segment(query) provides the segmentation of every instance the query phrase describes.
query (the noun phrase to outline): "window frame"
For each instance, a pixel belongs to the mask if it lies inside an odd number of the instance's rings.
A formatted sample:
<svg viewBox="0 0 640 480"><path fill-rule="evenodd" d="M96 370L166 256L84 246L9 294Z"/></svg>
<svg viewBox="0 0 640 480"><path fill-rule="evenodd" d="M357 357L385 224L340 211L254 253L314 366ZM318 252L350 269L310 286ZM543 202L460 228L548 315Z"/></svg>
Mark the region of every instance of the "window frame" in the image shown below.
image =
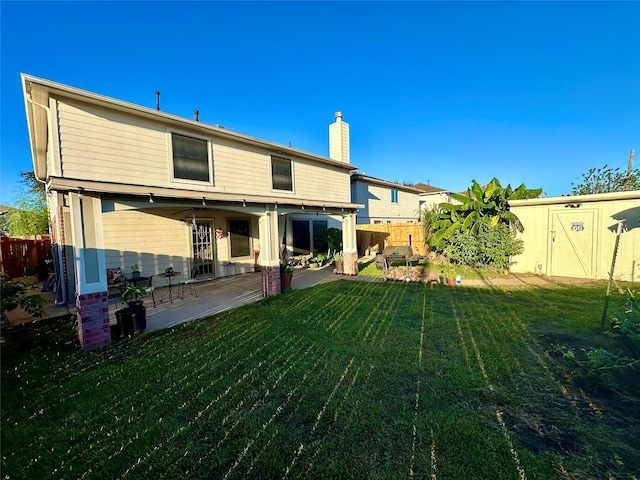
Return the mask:
<svg viewBox="0 0 640 480"><path fill-rule="evenodd" d="M294 180L294 161L290 158L278 155L272 154L270 157L270 165L271 187L272 191L287 192L294 193L295 189ZM290 180L291 188L289 189L277 188L274 184L274 160L283 161L289 162Z"/></svg>
<svg viewBox="0 0 640 480"><path fill-rule="evenodd" d="M253 240L251 224L251 218L233 217L231 218L227 218L227 224L229 235L229 249L228 251L229 259L238 259L252 257L252 248ZM239 222L241 221L247 223L247 229L248 233L247 240L247 255L233 255L233 240L234 236L239 234L232 232L231 226L232 222Z"/></svg>
<svg viewBox="0 0 640 480"><path fill-rule="evenodd" d="M391 191L391 203L399 203L399 193L398 189L391 188L393 189L389 190Z"/></svg>
<svg viewBox="0 0 640 480"><path fill-rule="evenodd" d="M211 141L205 137L171 129L168 133L168 141L169 145L168 152L170 156L170 177L172 182L176 182L197 185L214 185L213 164L213 154ZM175 175L174 150L174 135L187 138L187 139L203 141L206 145L207 157L207 164L208 180L199 180L177 177Z"/></svg>

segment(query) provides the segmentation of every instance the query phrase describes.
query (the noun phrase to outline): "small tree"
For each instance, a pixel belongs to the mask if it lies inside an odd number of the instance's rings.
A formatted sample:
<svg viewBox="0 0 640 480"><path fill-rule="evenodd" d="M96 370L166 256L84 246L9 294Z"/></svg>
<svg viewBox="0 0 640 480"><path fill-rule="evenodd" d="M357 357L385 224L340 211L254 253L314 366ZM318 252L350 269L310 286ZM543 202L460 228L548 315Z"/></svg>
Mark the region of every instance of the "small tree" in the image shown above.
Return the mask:
<svg viewBox="0 0 640 480"><path fill-rule="evenodd" d="M331 227L332 228L324 228L317 230L314 234L314 245L318 252L338 251L342 250L342 232L340 229Z"/></svg>
<svg viewBox="0 0 640 480"><path fill-rule="evenodd" d="M44 315L44 304L45 300L40 294L29 294L29 289L35 286L20 280L14 281L10 281L6 275L2 274L0 277L0 312L3 323L8 323L6 313L14 308L21 307L34 318L38 318Z"/></svg>
<svg viewBox="0 0 640 480"><path fill-rule="evenodd" d="M430 206L425 206L419 213L419 215L423 231L423 237L426 243L435 231L433 224L438 220L443 210L438 204L434 204Z"/></svg>
<svg viewBox="0 0 640 480"><path fill-rule="evenodd" d="M633 169L627 179L627 172L623 172L618 168L613 169L605 165L601 168L591 168L588 172L583 174L580 183L576 184L572 183L573 187L571 193L573 195L592 194L614 192L620 192L625 190L625 185L628 180L628 190L640 190L640 169Z"/></svg>
<svg viewBox="0 0 640 480"><path fill-rule="evenodd" d="M22 182L27 188L13 206L6 214L6 224L4 227L11 236L25 236L43 234L48 233L49 222L49 218L44 185L36 180L34 172L21 172Z"/></svg>

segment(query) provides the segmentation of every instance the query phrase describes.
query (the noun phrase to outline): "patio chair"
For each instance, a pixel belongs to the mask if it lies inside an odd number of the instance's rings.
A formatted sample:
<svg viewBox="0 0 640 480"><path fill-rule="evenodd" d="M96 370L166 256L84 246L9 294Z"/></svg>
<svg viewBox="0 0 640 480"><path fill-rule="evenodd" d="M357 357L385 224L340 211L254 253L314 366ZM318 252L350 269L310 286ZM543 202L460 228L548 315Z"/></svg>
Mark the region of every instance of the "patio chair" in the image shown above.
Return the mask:
<svg viewBox="0 0 640 480"><path fill-rule="evenodd" d="M153 287L152 282L152 277L154 276L149 276L147 282L147 284L142 286L142 288L146 291L144 292L148 295L150 294L152 298L154 308L156 307L156 303L155 299L154 294L155 287Z"/></svg>
<svg viewBox="0 0 640 480"><path fill-rule="evenodd" d="M197 266L193 266L190 273L190 278L183 280L179 282L180 291L180 295L183 300L184 297L185 288L189 288L191 294L197 297L197 293L195 287L196 279L199 269Z"/></svg>
<svg viewBox="0 0 640 480"><path fill-rule="evenodd" d="M140 296L151 295L153 303L153 307L156 308L156 303L154 295L155 288L152 283L153 275L136 278L126 279L125 284L133 285L144 291L144 293L139 295Z"/></svg>

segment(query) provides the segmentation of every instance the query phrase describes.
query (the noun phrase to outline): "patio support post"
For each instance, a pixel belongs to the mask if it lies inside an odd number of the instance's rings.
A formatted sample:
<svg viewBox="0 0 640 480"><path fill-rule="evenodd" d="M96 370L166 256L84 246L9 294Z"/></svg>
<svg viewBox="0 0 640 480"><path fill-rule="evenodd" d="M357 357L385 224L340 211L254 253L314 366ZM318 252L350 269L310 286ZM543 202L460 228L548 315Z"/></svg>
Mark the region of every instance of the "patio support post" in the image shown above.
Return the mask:
<svg viewBox="0 0 640 480"><path fill-rule="evenodd" d="M277 210L274 210L267 206L264 213L259 220L260 250L260 261L262 276L262 291L263 297L273 296L281 293L279 248L278 229L278 221Z"/></svg>
<svg viewBox="0 0 640 480"><path fill-rule="evenodd" d="M358 259L356 233L356 213L351 213L343 217L343 229L342 227L343 243L344 273L346 275L357 275L358 273L357 257Z"/></svg>
<svg viewBox="0 0 640 480"><path fill-rule="evenodd" d="M74 246L74 257L76 277L76 302L78 322L78 335L81 345L85 350L89 350L108 345L111 341L108 307L108 291L106 277L106 264L102 233L102 213L101 198L81 193L70 193L70 208L72 228L72 242Z"/></svg>

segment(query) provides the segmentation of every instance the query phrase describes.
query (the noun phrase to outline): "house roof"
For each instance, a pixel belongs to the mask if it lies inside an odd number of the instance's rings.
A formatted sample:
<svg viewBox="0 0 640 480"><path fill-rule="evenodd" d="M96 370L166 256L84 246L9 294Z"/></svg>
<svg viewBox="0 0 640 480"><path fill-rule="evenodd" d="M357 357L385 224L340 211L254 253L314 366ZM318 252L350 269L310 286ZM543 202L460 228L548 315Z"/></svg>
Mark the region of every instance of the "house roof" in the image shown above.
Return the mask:
<svg viewBox="0 0 640 480"><path fill-rule="evenodd" d="M422 183L418 183L413 185L413 188L420 190L421 190L422 193L432 193L447 192L450 190L447 190Z"/></svg>
<svg viewBox="0 0 640 480"><path fill-rule="evenodd" d="M415 194L419 194L423 192L413 186L409 186L386 180L370 176L363 173L353 173L351 176L351 182L360 181L365 182L371 184L400 190Z"/></svg>
<svg viewBox="0 0 640 480"><path fill-rule="evenodd" d="M189 119L154 109L138 105L36 77L24 73L21 74L29 134L36 177L42 180L46 178L46 158L48 135L49 97L53 94L60 97L72 99L108 108L138 117L151 119L166 124L177 126L188 127L193 130L198 130L204 134L216 138L220 138L269 149L279 153L283 153L307 160L351 171L358 170L357 166L312 153L260 139L227 129L218 125L213 125Z"/></svg>

